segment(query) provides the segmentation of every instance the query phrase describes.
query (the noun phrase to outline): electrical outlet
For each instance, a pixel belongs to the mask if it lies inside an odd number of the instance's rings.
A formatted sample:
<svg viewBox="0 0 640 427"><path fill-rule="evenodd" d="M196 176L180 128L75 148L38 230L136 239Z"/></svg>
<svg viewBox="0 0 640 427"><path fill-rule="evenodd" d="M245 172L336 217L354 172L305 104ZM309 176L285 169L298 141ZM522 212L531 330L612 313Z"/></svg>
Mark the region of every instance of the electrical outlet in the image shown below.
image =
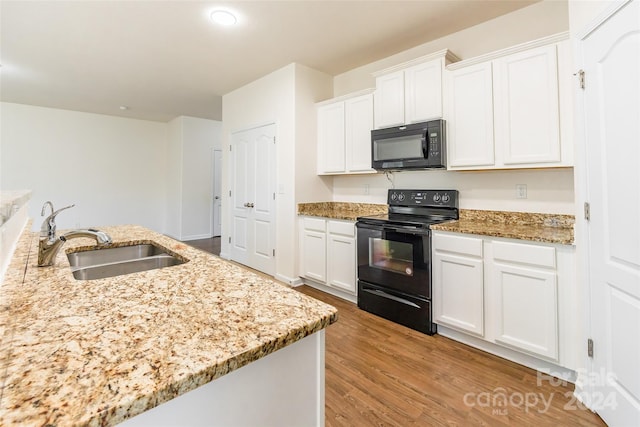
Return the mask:
<svg viewBox="0 0 640 427"><path fill-rule="evenodd" d="M364 184L364 193L365 195L369 195L370 193L370 185L368 184Z"/></svg>
<svg viewBox="0 0 640 427"><path fill-rule="evenodd" d="M516 187L516 198L521 199L526 199L527 197L527 185L525 184L517 184Z"/></svg>

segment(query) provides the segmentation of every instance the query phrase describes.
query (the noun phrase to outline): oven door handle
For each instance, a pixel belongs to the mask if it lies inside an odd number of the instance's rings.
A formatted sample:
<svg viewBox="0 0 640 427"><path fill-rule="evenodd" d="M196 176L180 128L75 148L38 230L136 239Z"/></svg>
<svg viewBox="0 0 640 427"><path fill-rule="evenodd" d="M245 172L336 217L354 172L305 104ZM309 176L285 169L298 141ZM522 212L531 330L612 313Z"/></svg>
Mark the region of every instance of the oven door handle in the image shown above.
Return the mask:
<svg viewBox="0 0 640 427"><path fill-rule="evenodd" d="M393 232L406 234L417 235L427 235L428 233L428 229L414 228L403 228L397 227L399 228L384 227L382 230L386 232Z"/></svg>
<svg viewBox="0 0 640 427"><path fill-rule="evenodd" d="M405 228L401 227L391 227L387 225L377 224L371 224L364 222L356 222L356 228L360 228L365 229L372 230L380 232L391 232L407 234L418 235L429 235L429 230L424 228L410 227Z"/></svg>
<svg viewBox="0 0 640 427"><path fill-rule="evenodd" d="M395 301L407 305L411 306L415 308L420 308L420 306L406 299L398 297L394 295L389 294L381 290L372 289L368 289L364 288L366 289L361 289L365 292L373 294L377 296Z"/></svg>

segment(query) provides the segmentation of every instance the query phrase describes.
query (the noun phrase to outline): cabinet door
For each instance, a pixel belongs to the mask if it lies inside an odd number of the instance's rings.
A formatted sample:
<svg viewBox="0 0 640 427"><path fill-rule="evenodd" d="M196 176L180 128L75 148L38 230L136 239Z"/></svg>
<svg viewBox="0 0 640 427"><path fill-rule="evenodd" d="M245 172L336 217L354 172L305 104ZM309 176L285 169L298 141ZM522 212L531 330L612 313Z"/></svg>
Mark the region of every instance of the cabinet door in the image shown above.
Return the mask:
<svg viewBox="0 0 640 427"><path fill-rule="evenodd" d="M501 150L502 162L505 166L513 165L557 162L561 161L558 72L557 45L550 45L514 54L498 59L494 63L495 140L497 149Z"/></svg>
<svg viewBox="0 0 640 427"><path fill-rule="evenodd" d="M373 171L371 159L371 131L373 128L373 94L368 94L345 101L345 113L346 121L345 125L346 133L345 137L346 143L346 149L347 171L352 172L356 172Z"/></svg>
<svg viewBox="0 0 640 427"><path fill-rule="evenodd" d="M399 71L393 73L378 77L376 81L375 101L374 105L375 115L375 128L381 128L404 125L404 71Z"/></svg>
<svg viewBox="0 0 640 427"><path fill-rule="evenodd" d="M351 237L329 234L327 246L327 258L328 283L329 285L354 294L356 293L356 250L355 239Z"/></svg>
<svg viewBox="0 0 640 427"><path fill-rule="evenodd" d="M474 169L478 166L482 167L493 166L495 161L494 150L493 105L492 72L492 64L488 62L451 71L448 74L450 91L451 109L448 121L448 146L449 166L458 169Z"/></svg>
<svg viewBox="0 0 640 427"><path fill-rule="evenodd" d="M436 323L456 328L480 336L484 335L484 308L483 262L481 258L473 258L435 252L433 259L433 292L434 318Z"/></svg>
<svg viewBox="0 0 640 427"><path fill-rule="evenodd" d="M303 235L303 247L302 254L303 256L302 265L303 276L312 279L322 283L326 283L326 233L322 232L308 230L304 230Z"/></svg>
<svg viewBox="0 0 640 427"><path fill-rule="evenodd" d="M497 321L496 342L553 360L558 360L558 325L557 302L557 279L555 271L549 271L526 267L493 262L493 279L492 284L495 288L495 293L497 312Z"/></svg>
<svg viewBox="0 0 640 427"><path fill-rule="evenodd" d="M322 106L318 108L318 174L329 173L344 172L346 167L345 148L345 107L344 102L335 102L337 103Z"/></svg>
<svg viewBox="0 0 640 427"><path fill-rule="evenodd" d="M439 59L411 67L405 70L405 123L413 123L422 122L431 119L437 119L442 117L442 72L444 61L443 59Z"/></svg>

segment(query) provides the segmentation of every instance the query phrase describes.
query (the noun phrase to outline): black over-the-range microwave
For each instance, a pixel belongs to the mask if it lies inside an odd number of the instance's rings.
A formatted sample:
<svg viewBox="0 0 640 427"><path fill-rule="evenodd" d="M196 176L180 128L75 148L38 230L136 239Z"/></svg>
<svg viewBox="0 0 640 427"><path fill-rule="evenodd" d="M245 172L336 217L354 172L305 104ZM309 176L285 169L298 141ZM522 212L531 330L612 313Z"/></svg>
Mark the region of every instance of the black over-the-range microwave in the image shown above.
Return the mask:
<svg viewBox="0 0 640 427"><path fill-rule="evenodd" d="M437 168L446 168L445 120L435 120L390 128L371 130L372 152L372 168L378 170L426 169Z"/></svg>

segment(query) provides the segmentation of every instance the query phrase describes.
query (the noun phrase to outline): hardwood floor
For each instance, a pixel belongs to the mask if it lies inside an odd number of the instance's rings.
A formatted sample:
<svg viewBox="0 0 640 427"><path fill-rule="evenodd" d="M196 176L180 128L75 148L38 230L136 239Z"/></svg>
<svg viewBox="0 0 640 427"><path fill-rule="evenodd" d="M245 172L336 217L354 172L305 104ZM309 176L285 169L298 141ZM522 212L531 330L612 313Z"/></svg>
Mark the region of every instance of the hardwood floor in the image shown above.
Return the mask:
<svg viewBox="0 0 640 427"><path fill-rule="evenodd" d="M585 409L572 397L573 384L558 385L546 379L539 379L536 371L438 335L428 336L361 310L354 304L307 286L301 286L294 289L335 306L339 311L339 321L326 329L326 360L325 421L327 427L406 426L606 426L597 415ZM219 238L186 242L195 247L220 255ZM258 274L271 277L250 269Z"/></svg>
<svg viewBox="0 0 640 427"><path fill-rule="evenodd" d="M438 335L428 336L388 321L358 309L356 305L307 286L301 286L294 289L335 306L339 311L339 321L326 330L326 426L438 426L442 425L527 426L605 426L597 415L585 409L572 397L573 384L557 385L545 379L538 380L536 371Z"/></svg>
<svg viewBox="0 0 640 427"><path fill-rule="evenodd" d="M219 256L221 249L221 237L215 237L211 238L195 240L192 240L184 242L199 249L212 253Z"/></svg>

